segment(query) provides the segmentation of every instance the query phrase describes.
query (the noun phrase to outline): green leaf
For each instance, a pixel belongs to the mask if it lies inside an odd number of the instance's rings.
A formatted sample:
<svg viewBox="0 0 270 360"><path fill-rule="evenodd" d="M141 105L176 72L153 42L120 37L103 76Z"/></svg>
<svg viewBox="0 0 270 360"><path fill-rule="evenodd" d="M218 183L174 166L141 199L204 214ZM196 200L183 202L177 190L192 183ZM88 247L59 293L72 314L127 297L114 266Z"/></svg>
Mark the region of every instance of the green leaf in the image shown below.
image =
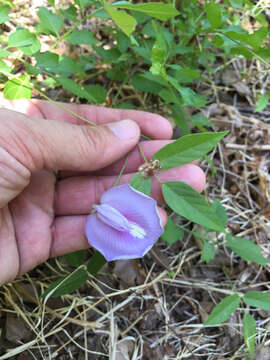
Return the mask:
<svg viewBox="0 0 270 360"><path fill-rule="evenodd" d="M257 291L250 291L245 294L243 299L245 303L249 306L257 307L258 308L263 310L270 311L270 294Z"/></svg>
<svg viewBox="0 0 270 360"><path fill-rule="evenodd" d="M87 5L90 5L95 4L95 1L91 0L75 0L75 2L79 7L80 5L81 10L82 9Z"/></svg>
<svg viewBox="0 0 270 360"><path fill-rule="evenodd" d="M30 77L27 75L22 75L18 76L20 77L14 78L6 82L4 89L4 97L7 99L13 100L25 98L26 99L30 99L32 95L32 89L30 83Z"/></svg>
<svg viewBox="0 0 270 360"><path fill-rule="evenodd" d="M84 30L77 30L70 33L72 34L68 36L66 40L72 45L83 44L93 45L98 43L98 41L94 36L92 32Z"/></svg>
<svg viewBox="0 0 270 360"><path fill-rule="evenodd" d="M183 83L187 84L191 83L195 80L196 80L200 79L201 75L199 70L186 67L181 67L178 65L170 65L170 68L173 70L169 73L176 79L181 83Z"/></svg>
<svg viewBox="0 0 270 360"><path fill-rule="evenodd" d="M107 50L100 46L99 47L95 46L94 45L94 49L100 57L102 57L103 60L108 63L119 63L119 59L121 55L120 51L116 48L112 48Z"/></svg>
<svg viewBox="0 0 270 360"><path fill-rule="evenodd" d="M0 0L0 3L3 4L8 5L10 7L14 7L15 5L14 6L14 1L12 0Z"/></svg>
<svg viewBox="0 0 270 360"><path fill-rule="evenodd" d="M49 52L43 52L45 53L40 53L35 55L35 57L37 61L36 66L49 69L53 68L57 66L59 62L59 56L60 55Z"/></svg>
<svg viewBox="0 0 270 360"><path fill-rule="evenodd" d="M222 204L218 199L215 199L213 203L212 202L212 207L217 216L219 217L224 227L226 226L228 222L228 218L225 207Z"/></svg>
<svg viewBox="0 0 270 360"><path fill-rule="evenodd" d="M156 41L152 49L151 55L151 59L152 65L150 69L150 72L154 75L161 75L165 74L164 64L166 60L167 53L166 49L165 44L161 45L161 42L157 41Z"/></svg>
<svg viewBox="0 0 270 360"><path fill-rule="evenodd" d="M254 355L255 349L255 344L256 328L256 324L255 320L249 313L245 313L243 320L243 332L244 340L249 352L250 356L250 360L252 360Z"/></svg>
<svg viewBox="0 0 270 360"><path fill-rule="evenodd" d="M263 94L258 100L256 107L255 112L259 112L266 108L267 104L268 106L269 100L269 93L265 93L267 94Z"/></svg>
<svg viewBox="0 0 270 360"><path fill-rule="evenodd" d="M11 53L9 51L2 49L0 49L0 58L8 58Z"/></svg>
<svg viewBox="0 0 270 360"><path fill-rule="evenodd" d="M107 261L101 253L97 251L95 251L88 263L87 268L87 270L90 274L95 275L99 272L102 267L107 263Z"/></svg>
<svg viewBox="0 0 270 360"><path fill-rule="evenodd" d="M75 6L71 5L66 9L60 9L60 11L62 15L63 16L67 19L71 21L76 22L77 20L77 10Z"/></svg>
<svg viewBox="0 0 270 360"><path fill-rule="evenodd" d="M261 253L260 247L250 240L246 239L247 238L233 236L228 234L226 237L227 241L226 245L236 254L242 258L246 261L252 261L260 265L265 265L269 263L270 263L270 260L266 259Z"/></svg>
<svg viewBox="0 0 270 360"><path fill-rule="evenodd" d="M139 91L153 93L153 94L157 94L163 89L162 85L159 84L151 80L146 78L143 74L139 75L136 75L132 77L132 83L135 89Z"/></svg>
<svg viewBox="0 0 270 360"><path fill-rule="evenodd" d="M66 89L77 96L95 102L95 100L93 96L83 87L77 84L74 80L67 78L58 77L54 79L59 83Z"/></svg>
<svg viewBox="0 0 270 360"><path fill-rule="evenodd" d="M93 102L98 104L102 104L106 102L107 93L105 88L102 86L98 84L96 85L85 85L84 88L90 95L93 100L92 100Z"/></svg>
<svg viewBox="0 0 270 360"><path fill-rule="evenodd" d="M119 27L127 36L130 36L133 31L135 30L137 22L134 18L125 12L123 11L119 11L115 9L110 5L106 3L105 2L104 7L107 12L111 17L113 20Z"/></svg>
<svg viewBox="0 0 270 360"><path fill-rule="evenodd" d="M241 45L241 43L245 45L250 45L255 50L259 49L260 46L263 45L265 37L267 36L267 28L263 27L256 31L252 34L249 34L248 31L244 30L240 27L233 31L229 29L222 30L222 33L230 39L235 40L236 43Z"/></svg>
<svg viewBox="0 0 270 360"><path fill-rule="evenodd" d="M5 75L10 74L12 72L12 68L5 63L4 61L0 60L0 73L3 73Z"/></svg>
<svg viewBox="0 0 270 360"><path fill-rule="evenodd" d="M199 108L205 106L207 102L206 98L204 96L200 95L195 92L190 88L186 88L178 86L175 88L178 90L182 97L184 102L184 106L189 106Z"/></svg>
<svg viewBox="0 0 270 360"><path fill-rule="evenodd" d="M116 35L117 46L119 50L121 53L125 53L129 47L131 43L130 39L122 32L120 30Z"/></svg>
<svg viewBox="0 0 270 360"><path fill-rule="evenodd" d="M229 0L230 3L233 8L238 9L242 9L242 8L244 4L243 5L243 0Z"/></svg>
<svg viewBox="0 0 270 360"><path fill-rule="evenodd" d="M196 114L191 116L191 122L198 127L201 126L205 126L209 127L214 128L214 126L213 124L208 118L201 114Z"/></svg>
<svg viewBox="0 0 270 360"><path fill-rule="evenodd" d="M8 46L11 47L22 47L31 46L32 44L33 37L35 37L35 35L29 32L31 31L24 29L20 29L10 34L8 38Z"/></svg>
<svg viewBox="0 0 270 360"><path fill-rule="evenodd" d="M185 135L172 143L168 144L156 153L154 154L153 159L157 159L160 161L162 169L167 169L182 165L198 159L208 153L227 133L227 131L224 132L210 133L202 133Z"/></svg>
<svg viewBox="0 0 270 360"><path fill-rule="evenodd" d="M42 73L42 72L39 68L35 67L28 63L25 64L25 69L27 74L32 76L36 76L35 77Z"/></svg>
<svg viewBox="0 0 270 360"><path fill-rule="evenodd" d="M56 35L59 36L59 32L63 25L63 20L59 17L51 12L51 11L44 7L40 7L38 12L38 16L41 22L42 27L47 30Z"/></svg>
<svg viewBox="0 0 270 360"><path fill-rule="evenodd" d="M171 114L176 124L181 131L181 134L184 136L189 134L190 132L190 131L186 117L184 108L178 105L172 105L168 106L171 111L172 111Z"/></svg>
<svg viewBox="0 0 270 360"><path fill-rule="evenodd" d="M87 280L88 278L88 274L86 270L82 268L79 268L72 273L55 281L53 284L52 283L40 297L44 298L52 291L54 292L49 296L52 297L57 297L69 294L74 291L81 287Z"/></svg>
<svg viewBox="0 0 270 360"><path fill-rule="evenodd" d="M8 36L8 43L9 47L18 47L25 55L29 55L30 56L36 53L40 50L41 46L40 43L35 34L32 33L28 30L24 29L20 29Z"/></svg>
<svg viewBox="0 0 270 360"><path fill-rule="evenodd" d="M83 264L84 260L85 260L85 256L86 254L84 250L80 250L69 254L64 255L64 257L68 264L75 267L78 267Z"/></svg>
<svg viewBox="0 0 270 360"><path fill-rule="evenodd" d="M189 220L197 223L203 226L212 230L223 232L225 231L223 226L220 220L214 212L212 208L206 201L202 195L197 191L192 188L184 182L167 182L162 185L162 191L165 201L169 205L171 209L181 216Z"/></svg>
<svg viewBox="0 0 270 360"><path fill-rule="evenodd" d="M179 15L179 13L172 4L165 4L161 2L159 3L150 2L146 4L131 4L125 1L120 1L118 2L113 4L114 7L130 10L141 12L157 19L163 21L165 21L178 15Z"/></svg>
<svg viewBox="0 0 270 360"><path fill-rule="evenodd" d="M204 325L218 325L226 321L231 315L238 307L240 303L241 300L238 294L233 294L235 295L228 296L223 299L220 303L215 306Z"/></svg>
<svg viewBox="0 0 270 360"><path fill-rule="evenodd" d="M151 190L151 178L144 178L140 173L136 173L132 178L130 182L130 185L135 189L149 196L150 196Z"/></svg>
<svg viewBox="0 0 270 360"><path fill-rule="evenodd" d="M203 242L203 247L201 255L201 260L206 262L207 263L213 259L214 259L216 253L216 249L215 249L214 245L213 245L208 241L204 239Z"/></svg>
<svg viewBox="0 0 270 360"><path fill-rule="evenodd" d="M78 73L82 71L81 67L70 57L66 56L60 56L59 59L58 65L54 66L51 68L50 69L51 72L62 75L67 76L70 74Z"/></svg>
<svg viewBox="0 0 270 360"><path fill-rule="evenodd" d="M184 233L180 227L169 217L168 218L168 219L162 235L161 234L161 238L169 244L172 244L178 241L183 239Z"/></svg>
<svg viewBox="0 0 270 360"><path fill-rule="evenodd" d="M222 24L222 15L221 8L220 4L216 3L212 0L205 6L205 7L207 18L212 28L219 28Z"/></svg>
<svg viewBox="0 0 270 360"><path fill-rule="evenodd" d="M9 14L8 16L10 8L8 5L0 5L0 24L1 24L9 20Z"/></svg>
<svg viewBox="0 0 270 360"><path fill-rule="evenodd" d="M206 98L204 96L200 95L195 92L190 88L180 86L177 80L171 76L167 75L167 79L172 86L179 92L182 98L184 103L183 105L185 106L189 106L199 108L205 106L207 102Z"/></svg>

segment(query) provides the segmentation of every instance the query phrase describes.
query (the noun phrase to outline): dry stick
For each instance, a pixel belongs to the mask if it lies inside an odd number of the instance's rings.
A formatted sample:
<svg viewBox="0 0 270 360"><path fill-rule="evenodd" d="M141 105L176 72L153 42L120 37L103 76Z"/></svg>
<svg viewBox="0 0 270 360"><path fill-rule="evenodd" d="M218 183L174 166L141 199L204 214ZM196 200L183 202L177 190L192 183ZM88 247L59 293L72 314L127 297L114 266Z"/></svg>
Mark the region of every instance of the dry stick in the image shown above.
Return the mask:
<svg viewBox="0 0 270 360"><path fill-rule="evenodd" d="M81 326L86 326L92 328L96 328L100 327L98 323L94 322L84 321L79 320L75 318L67 317L65 318L65 316L55 311L46 305L44 305L47 312L57 318L61 320L63 319L67 320L72 323ZM17 284L16 282L15 287L19 293L25 296L28 301L30 301L35 304L39 306L40 304L35 297L30 294L25 288L18 283ZM12 291L15 291L12 289L11 287Z"/></svg>
<svg viewBox="0 0 270 360"><path fill-rule="evenodd" d="M260 151L269 151L270 149L270 144L260 145L246 145L238 144L228 143L224 146L228 149L241 150L253 151L251 150Z"/></svg>

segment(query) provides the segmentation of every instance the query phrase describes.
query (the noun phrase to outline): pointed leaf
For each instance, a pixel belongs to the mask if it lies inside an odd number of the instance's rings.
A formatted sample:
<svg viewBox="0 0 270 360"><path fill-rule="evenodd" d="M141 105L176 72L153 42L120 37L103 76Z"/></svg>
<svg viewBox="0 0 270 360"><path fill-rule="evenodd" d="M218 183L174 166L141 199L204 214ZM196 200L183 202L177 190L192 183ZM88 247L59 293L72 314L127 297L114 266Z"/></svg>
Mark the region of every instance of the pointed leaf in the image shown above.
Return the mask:
<svg viewBox="0 0 270 360"><path fill-rule="evenodd" d="M66 254L64 257L68 264L75 267L78 267L83 264L83 263L85 259L86 252L84 250L80 250L69 254Z"/></svg>
<svg viewBox="0 0 270 360"><path fill-rule="evenodd" d="M66 89L76 95L82 98L95 102L95 100L93 96L83 87L77 84L74 80L67 78L58 77L54 79L59 83Z"/></svg>
<svg viewBox="0 0 270 360"><path fill-rule="evenodd" d="M39 67L50 68L54 68L58 65L59 61L59 55L54 53L48 52L43 52L45 53L40 53L35 55L35 57L37 61L36 65Z"/></svg>
<svg viewBox="0 0 270 360"><path fill-rule="evenodd" d="M259 247L253 242L252 241L242 237L238 237L230 235L227 235L226 240L227 238L227 242L226 244L231 250L242 258L246 261L252 261L260 265L265 265L269 263L270 263L270 260L266 259L261 253L261 251Z"/></svg>
<svg viewBox="0 0 270 360"><path fill-rule="evenodd" d="M10 8L8 5L0 5L0 24L1 24L9 20L9 14L8 16Z"/></svg>
<svg viewBox="0 0 270 360"><path fill-rule="evenodd" d="M212 202L212 207L217 216L219 217L224 227L227 225L228 219L225 207L222 204L218 199L215 199L213 203Z"/></svg>
<svg viewBox="0 0 270 360"><path fill-rule="evenodd" d="M189 220L190 220L212 230L223 232L225 231L223 226L220 220L216 215L211 207L200 193L192 188L184 182L167 182L162 185L162 192L165 200L167 204L171 207L173 211Z"/></svg>
<svg viewBox="0 0 270 360"><path fill-rule="evenodd" d="M207 4L205 5L206 15L207 13L207 18L212 28L217 28L221 26L222 24L222 15L221 8L220 4L217 3L212 0Z"/></svg>
<svg viewBox="0 0 270 360"><path fill-rule="evenodd" d="M263 310L270 311L270 294L257 291L250 291L246 293L243 299L246 304L250 306L256 307Z"/></svg>
<svg viewBox="0 0 270 360"><path fill-rule="evenodd" d="M256 324L255 320L249 313L245 313L243 320L243 334L245 343L248 349L250 355L250 359L253 359L253 357L255 350L255 344L256 328Z"/></svg>
<svg viewBox="0 0 270 360"><path fill-rule="evenodd" d="M63 25L63 20L59 17L51 12L51 11L44 7L40 7L38 12L38 16L41 22L43 28L48 30L52 33L58 36L59 34L59 32Z"/></svg>
<svg viewBox="0 0 270 360"><path fill-rule="evenodd" d="M183 239L184 233L180 227L176 224L174 222L169 216L167 222L167 223L164 229L164 233L161 236L161 238L169 244L172 244L178 241Z"/></svg>
<svg viewBox="0 0 270 360"><path fill-rule="evenodd" d="M12 71L12 67L8 66L4 61L0 60L0 73L2 73L6 75L11 73Z"/></svg>
<svg viewBox="0 0 270 360"><path fill-rule="evenodd" d="M227 131L222 132L212 133L203 133L186 135L175 141L167 145L160 150L154 154L153 159L157 159L160 160L162 169L167 169L182 165L198 159L208 153L227 133Z"/></svg>
<svg viewBox="0 0 270 360"><path fill-rule="evenodd" d="M90 274L95 275L99 272L102 267L107 263L107 261L104 257L99 251L95 251L88 263L87 268L87 270Z"/></svg>
<svg viewBox="0 0 270 360"><path fill-rule="evenodd" d="M5 84L4 91L4 97L7 99L13 100L25 98L26 99L30 99L32 95L32 91L30 83L30 77L27 75L21 75L20 77L14 78L10 80Z"/></svg>
<svg viewBox="0 0 270 360"><path fill-rule="evenodd" d="M239 305L241 300L238 294L233 294L235 295L228 296L223 299L220 303L215 306L204 325L218 325L228 320L232 313L237 309Z"/></svg>
<svg viewBox="0 0 270 360"><path fill-rule="evenodd" d="M105 88L102 86L98 84L94 85L85 85L84 87L85 89L92 98L93 100L91 101L98 104L102 104L106 102L107 93Z"/></svg>
<svg viewBox="0 0 270 360"><path fill-rule="evenodd" d="M8 58L11 53L11 52L8 51L3 49L0 49L0 58Z"/></svg>
<svg viewBox="0 0 270 360"><path fill-rule="evenodd" d="M259 112L263 110L268 105L269 101L269 93L265 93L267 94L263 94L258 100L256 107L255 112Z"/></svg>
<svg viewBox="0 0 270 360"><path fill-rule="evenodd" d="M207 263L213 259L214 259L216 253L216 249L215 249L214 245L212 245L209 241L205 240L203 242L203 249L201 255L201 260L206 262Z"/></svg>
<svg viewBox="0 0 270 360"><path fill-rule="evenodd" d="M150 196L151 190L151 178L144 178L140 173L136 173L132 178L130 182L130 185L135 189L149 196Z"/></svg>
<svg viewBox="0 0 270 360"><path fill-rule="evenodd" d="M69 294L74 291L81 287L87 280L88 276L87 272L83 268L79 268L72 273L66 276L59 279L49 286L46 290L41 296L43 298L47 296L52 290L53 292L50 296L53 297L58 297L64 295Z"/></svg>
<svg viewBox="0 0 270 360"><path fill-rule="evenodd" d="M113 20L119 27L127 36L130 36L131 34L135 29L137 23L135 19L124 11L120 11L115 9L110 5L106 3L105 3L104 7L108 14L110 15Z"/></svg>
<svg viewBox="0 0 270 360"><path fill-rule="evenodd" d="M66 40L72 45L83 44L93 45L98 43L98 41L94 36L92 32L84 30L75 30L68 36Z"/></svg>
<svg viewBox="0 0 270 360"><path fill-rule="evenodd" d="M161 2L159 3L150 2L145 4L131 4L125 1L120 1L118 2L113 4L114 7L125 9L141 12L157 19L163 21L165 21L178 15L179 13L172 4L165 4Z"/></svg>

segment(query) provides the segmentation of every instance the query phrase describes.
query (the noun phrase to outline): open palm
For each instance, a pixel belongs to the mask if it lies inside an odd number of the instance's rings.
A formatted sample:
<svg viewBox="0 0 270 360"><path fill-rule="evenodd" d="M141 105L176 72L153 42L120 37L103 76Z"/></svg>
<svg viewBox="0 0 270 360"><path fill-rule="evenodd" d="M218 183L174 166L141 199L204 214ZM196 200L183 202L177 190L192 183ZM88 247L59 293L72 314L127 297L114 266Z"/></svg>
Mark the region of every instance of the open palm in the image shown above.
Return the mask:
<svg viewBox="0 0 270 360"><path fill-rule="evenodd" d="M149 158L159 149L168 143L171 136L171 127L167 120L158 115L132 110L116 110L85 105L64 105L69 110L99 125L111 124L124 119L133 119L124 125L131 131L130 139L123 139L120 131L120 139L106 126L91 128L81 120L53 104L37 100L28 101L24 100L11 102L1 99L0 150L0 283L6 282L27 271L51 257L86 248L89 246L84 234L84 228L86 217L93 205L98 202L103 192L112 187L123 165L125 155L130 152L126 167L119 183L127 183L143 161L136 146L141 132L154 140L141 142L144 153ZM193 163L181 167L162 172L160 176L162 180L183 180L201 192L205 179L202 170ZM153 183L152 196L161 202L162 198L159 183ZM160 210L164 224L167 216Z"/></svg>

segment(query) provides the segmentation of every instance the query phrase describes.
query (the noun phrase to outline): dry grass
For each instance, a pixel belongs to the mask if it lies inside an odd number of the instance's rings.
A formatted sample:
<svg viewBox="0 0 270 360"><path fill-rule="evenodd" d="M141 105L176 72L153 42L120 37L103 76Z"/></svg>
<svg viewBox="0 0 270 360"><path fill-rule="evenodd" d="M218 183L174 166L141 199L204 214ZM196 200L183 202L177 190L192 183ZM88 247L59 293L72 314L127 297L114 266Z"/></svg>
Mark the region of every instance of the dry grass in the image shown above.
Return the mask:
<svg viewBox="0 0 270 360"><path fill-rule="evenodd" d="M121 261L105 266L97 277L90 277L86 284L77 292L57 299L52 298L40 299L40 294L52 281L72 270L62 258L51 260L11 283L4 285L0 290L0 324L1 328L0 359L109 359L113 360L158 359L170 360L183 359L243 359L248 356L242 335L241 307L236 311L226 323L219 327L206 327L202 325L213 308L224 296L232 294L236 291L243 294L248 290L268 290L270 285L269 267L264 268L241 260L222 245L224 241L222 235L213 238L219 244L216 258L207 264L200 261L201 243L188 233L182 241L170 246L161 241L155 246L154 251L141 260ZM267 68L256 60L249 62L236 59L225 65L218 67L209 82L200 85L201 89L214 99L214 103L206 109L206 114L215 125L216 130L230 130L229 134L210 156L216 170L214 176L207 162L201 163L208 180L204 195L211 201L219 197L229 216L228 229L233 235L248 237L258 244L266 257L270 258L270 247L269 243L270 223L269 131L270 109L254 114L253 110L258 94L269 87L269 74ZM256 360L270 360L269 342L270 314L265 311L251 310L256 319L258 334L256 338ZM35 19L35 8L47 2L41 0L27 5L25 1L16 0L18 12L13 14L10 23L10 32L23 21L30 29ZM151 97L140 98L124 85L116 95L123 100L135 98L141 108L152 109ZM182 221L183 226L190 230L202 231L199 227ZM230 82L231 78L240 80Z"/></svg>

